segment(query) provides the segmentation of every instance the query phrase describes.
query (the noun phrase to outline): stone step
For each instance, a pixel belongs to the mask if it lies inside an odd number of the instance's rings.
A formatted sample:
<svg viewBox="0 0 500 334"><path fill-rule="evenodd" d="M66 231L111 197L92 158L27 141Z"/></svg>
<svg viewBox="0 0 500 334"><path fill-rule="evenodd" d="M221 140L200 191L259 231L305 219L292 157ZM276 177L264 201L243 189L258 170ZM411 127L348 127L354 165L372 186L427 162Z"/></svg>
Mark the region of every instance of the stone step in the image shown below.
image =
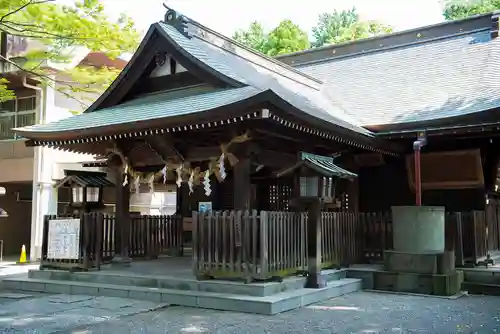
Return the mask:
<svg viewBox="0 0 500 334"><path fill-rule="evenodd" d="M147 287L116 285L101 283L39 279L24 277L20 278L5 278L1 284L4 289L24 291L99 296L121 297L159 302L182 306L261 314L271 315L298 308L314 303L326 300L341 295L360 290L362 289L361 280L345 278L328 282L327 287L320 289L309 289L303 288L291 291L287 291L264 297L200 291L179 290Z"/></svg>
<svg viewBox="0 0 500 334"><path fill-rule="evenodd" d="M478 294L485 295L500 296L500 284L476 283L478 282L463 282L462 285L462 291L466 291L470 294Z"/></svg>
<svg viewBox="0 0 500 334"><path fill-rule="evenodd" d="M102 271L69 273L68 271L54 270L33 270L29 272L29 278L47 280L70 281L109 284L113 285L134 286L177 290L225 293L262 297L269 296L286 291L291 291L303 288L306 282L306 277L290 277L285 279L281 282L272 282L243 284L243 282L233 281L211 280L199 281L194 279L175 277L161 276L141 275L130 273L117 273ZM345 269L335 270L323 270L322 273L327 281L333 281L346 278L347 272Z"/></svg>
<svg viewBox="0 0 500 334"><path fill-rule="evenodd" d="M461 269L464 274L464 281L470 283L478 283L491 284L495 285L496 284L500 284L500 268L494 267L489 268L465 268Z"/></svg>

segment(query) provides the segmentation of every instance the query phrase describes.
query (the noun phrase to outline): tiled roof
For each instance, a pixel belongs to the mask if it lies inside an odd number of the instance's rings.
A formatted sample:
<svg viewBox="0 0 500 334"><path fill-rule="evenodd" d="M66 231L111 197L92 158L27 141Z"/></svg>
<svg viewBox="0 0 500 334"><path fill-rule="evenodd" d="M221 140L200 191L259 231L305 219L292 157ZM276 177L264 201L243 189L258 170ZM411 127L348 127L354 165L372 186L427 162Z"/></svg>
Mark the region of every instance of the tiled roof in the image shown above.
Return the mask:
<svg viewBox="0 0 500 334"><path fill-rule="evenodd" d="M70 186L73 182L83 187L106 187L115 185L107 179L106 173L102 172L87 171L75 170L64 170L66 176L55 184L55 188L58 188L62 186Z"/></svg>
<svg viewBox="0 0 500 334"><path fill-rule="evenodd" d="M304 152L301 152L301 160L306 162L315 168L320 172L326 176L334 176L344 178L353 178L357 177L357 174L353 173L338 166L334 164L334 158L332 157L322 156Z"/></svg>
<svg viewBox="0 0 500 334"><path fill-rule="evenodd" d="M339 107L334 99L328 99L323 96L320 91L301 82L293 80L288 77L252 62L228 50L229 47L223 48L210 43L196 35L189 39L170 25L158 23L176 43L198 59L217 71L235 80L262 90L270 89L281 98L298 109L314 117L350 130L370 136L370 132L358 125L356 120Z"/></svg>
<svg viewBox="0 0 500 334"><path fill-rule="evenodd" d="M114 125L140 122L141 121L151 120L202 112L239 102L257 95L261 92L253 87L248 86L242 88L228 89L205 92L201 92L199 88L189 90L189 89L184 90L185 96L179 97L180 91L174 91L145 97L114 107L101 109L97 112L85 113L50 123L44 124L39 124L22 128L22 132L49 132L70 131Z"/></svg>
<svg viewBox="0 0 500 334"><path fill-rule="evenodd" d="M340 167L334 164L334 157L322 156L304 152L300 152L300 160L293 166L281 171L276 174L279 178L283 176L288 175L299 168L305 166L326 177L336 177L350 179L356 178L357 174L351 172Z"/></svg>
<svg viewBox="0 0 500 334"><path fill-rule="evenodd" d="M434 120L480 112L490 109L500 107L500 82L498 78L500 71L500 38L491 39L490 28L449 37L394 48L339 57L326 61L307 64L297 67L303 71L324 81L323 93L333 99L352 117L358 120L363 126L405 123Z"/></svg>

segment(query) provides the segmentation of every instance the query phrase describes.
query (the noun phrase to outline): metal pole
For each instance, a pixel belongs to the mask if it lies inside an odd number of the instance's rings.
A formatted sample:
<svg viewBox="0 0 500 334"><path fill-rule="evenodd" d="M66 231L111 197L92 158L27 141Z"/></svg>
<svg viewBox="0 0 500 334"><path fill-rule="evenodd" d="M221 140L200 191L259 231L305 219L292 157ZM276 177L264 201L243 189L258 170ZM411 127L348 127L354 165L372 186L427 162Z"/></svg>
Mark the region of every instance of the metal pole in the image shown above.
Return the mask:
<svg viewBox="0 0 500 334"><path fill-rule="evenodd" d="M414 157L414 168L415 186L416 206L422 206L422 199L421 176L421 148L425 146L427 142L426 135L425 133L419 133L417 140L413 143Z"/></svg>

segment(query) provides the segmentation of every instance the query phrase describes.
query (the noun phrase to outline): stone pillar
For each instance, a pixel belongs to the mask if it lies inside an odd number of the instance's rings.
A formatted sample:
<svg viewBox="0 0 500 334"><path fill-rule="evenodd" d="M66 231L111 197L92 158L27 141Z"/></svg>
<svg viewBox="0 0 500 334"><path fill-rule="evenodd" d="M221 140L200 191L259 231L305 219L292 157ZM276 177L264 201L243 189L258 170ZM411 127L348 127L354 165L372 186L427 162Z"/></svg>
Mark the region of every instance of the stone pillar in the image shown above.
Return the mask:
<svg viewBox="0 0 500 334"><path fill-rule="evenodd" d="M393 242L395 251L406 252L415 254L433 252L443 252L445 249L445 211L444 207L425 206L396 206L392 208Z"/></svg>
<svg viewBox="0 0 500 334"><path fill-rule="evenodd" d="M119 170L115 170L115 191L116 189L115 197L116 201L115 212L115 224L114 229L115 245L115 255L112 261L114 264L125 265L129 265L131 260L129 256L129 242L130 224L131 220L130 215L130 193L128 185L123 186L124 174Z"/></svg>
<svg viewBox="0 0 500 334"><path fill-rule="evenodd" d="M460 291L463 278L460 273L455 270L455 264L454 251L445 251L445 207L419 206L399 206L392 208L392 220L394 249L384 251L384 271L379 273L376 281L379 286L374 287L384 290L441 295L452 295Z"/></svg>
<svg viewBox="0 0 500 334"><path fill-rule="evenodd" d="M45 147L34 147L32 197L31 231L29 256L31 261L35 261L41 259L41 250L43 235L43 223L45 215L56 215L58 202L57 195L57 190L53 188L53 167L56 155L53 149ZM51 114L55 113L55 93L53 88L49 87L45 87L42 91L37 92L37 122L43 124L50 120Z"/></svg>
<svg viewBox="0 0 500 334"><path fill-rule="evenodd" d="M321 257L322 259L321 248L322 233L321 226L321 205L319 199L307 204L308 219L307 224L308 257L308 275L305 288L322 288L326 287L326 281L321 273Z"/></svg>

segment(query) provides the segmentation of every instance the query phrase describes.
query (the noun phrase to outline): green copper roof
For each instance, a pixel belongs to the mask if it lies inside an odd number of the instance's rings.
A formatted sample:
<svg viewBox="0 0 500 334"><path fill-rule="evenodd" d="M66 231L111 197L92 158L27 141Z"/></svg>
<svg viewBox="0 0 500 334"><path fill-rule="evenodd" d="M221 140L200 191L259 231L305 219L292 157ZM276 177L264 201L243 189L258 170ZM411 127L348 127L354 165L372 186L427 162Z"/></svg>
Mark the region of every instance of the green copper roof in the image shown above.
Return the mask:
<svg viewBox="0 0 500 334"><path fill-rule="evenodd" d="M342 168L334 164L334 158L330 157L311 154L312 153L301 152L301 161L305 162L308 167L315 170L319 173L329 177L333 176L343 178L354 178L358 175Z"/></svg>
<svg viewBox="0 0 500 334"><path fill-rule="evenodd" d="M209 90L205 87L192 87L188 89L178 90L150 95L121 104L113 107L101 109L97 112L85 113L57 121L45 124L39 124L18 129L17 130L20 134L32 132L50 132L71 131L123 124L127 124L184 115L192 114L207 111L244 100L259 94L261 91L249 86L241 88L217 90L214 87Z"/></svg>
<svg viewBox="0 0 500 334"><path fill-rule="evenodd" d="M276 172L277 177L281 177L291 173L298 168L305 166L309 168L326 177L334 177L350 179L357 177L357 174L351 172L339 167L333 163L334 158L326 156L322 156L304 152L300 152L300 159L296 164L277 173Z"/></svg>

